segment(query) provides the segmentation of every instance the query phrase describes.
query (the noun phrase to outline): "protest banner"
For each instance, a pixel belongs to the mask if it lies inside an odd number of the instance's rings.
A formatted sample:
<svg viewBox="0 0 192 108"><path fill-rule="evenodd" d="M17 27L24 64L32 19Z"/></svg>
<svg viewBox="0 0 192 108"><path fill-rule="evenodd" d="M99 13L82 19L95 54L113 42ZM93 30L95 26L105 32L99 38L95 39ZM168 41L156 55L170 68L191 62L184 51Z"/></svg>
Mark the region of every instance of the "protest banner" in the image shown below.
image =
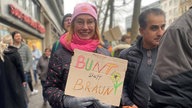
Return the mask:
<svg viewBox="0 0 192 108"><path fill-rule="evenodd" d="M119 26L116 26L103 33L104 34L104 38L109 41L117 41L121 39L122 34Z"/></svg>
<svg viewBox="0 0 192 108"><path fill-rule="evenodd" d="M108 104L116 106L119 106L122 92L123 83L127 66L128 61L126 60L121 59L107 56L95 53L82 51L80 50L75 49L73 58L71 63L68 77L65 92L65 94L78 97L90 97L90 96L94 97L98 99L102 102Z"/></svg>

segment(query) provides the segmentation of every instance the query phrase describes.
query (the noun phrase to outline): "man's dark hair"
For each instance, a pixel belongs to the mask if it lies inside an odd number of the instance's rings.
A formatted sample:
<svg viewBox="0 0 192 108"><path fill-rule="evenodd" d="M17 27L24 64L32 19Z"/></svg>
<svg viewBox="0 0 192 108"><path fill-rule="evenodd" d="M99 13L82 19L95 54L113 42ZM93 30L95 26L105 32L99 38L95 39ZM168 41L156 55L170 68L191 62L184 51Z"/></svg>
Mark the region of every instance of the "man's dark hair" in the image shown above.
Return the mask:
<svg viewBox="0 0 192 108"><path fill-rule="evenodd" d="M147 24L147 18L149 14L160 15L164 16L165 18L165 14L164 11L158 8L149 8L151 9L144 10L139 16L139 17L138 21L141 28L146 28Z"/></svg>
<svg viewBox="0 0 192 108"><path fill-rule="evenodd" d="M17 31L15 31L11 33L13 40L15 35L16 34L21 33Z"/></svg>
<svg viewBox="0 0 192 108"><path fill-rule="evenodd" d="M62 21L62 25L61 23L63 29L66 31L66 28L64 28L64 22L67 17L72 17L72 15L73 14L69 13L65 15L64 16Z"/></svg>

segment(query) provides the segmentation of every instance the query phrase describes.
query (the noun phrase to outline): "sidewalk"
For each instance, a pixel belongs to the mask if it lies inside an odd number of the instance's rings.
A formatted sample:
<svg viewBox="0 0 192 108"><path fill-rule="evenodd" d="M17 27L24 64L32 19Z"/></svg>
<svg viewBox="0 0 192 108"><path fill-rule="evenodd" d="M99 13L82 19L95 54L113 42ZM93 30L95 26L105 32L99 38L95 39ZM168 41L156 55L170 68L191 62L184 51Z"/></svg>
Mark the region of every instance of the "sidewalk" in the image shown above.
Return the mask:
<svg viewBox="0 0 192 108"><path fill-rule="evenodd" d="M38 94L33 95L29 95L29 101L28 108L51 108L48 102L47 103L46 105L42 104L45 102L43 102L42 93L42 88L40 82L40 80L37 85L34 85L34 88L38 90Z"/></svg>

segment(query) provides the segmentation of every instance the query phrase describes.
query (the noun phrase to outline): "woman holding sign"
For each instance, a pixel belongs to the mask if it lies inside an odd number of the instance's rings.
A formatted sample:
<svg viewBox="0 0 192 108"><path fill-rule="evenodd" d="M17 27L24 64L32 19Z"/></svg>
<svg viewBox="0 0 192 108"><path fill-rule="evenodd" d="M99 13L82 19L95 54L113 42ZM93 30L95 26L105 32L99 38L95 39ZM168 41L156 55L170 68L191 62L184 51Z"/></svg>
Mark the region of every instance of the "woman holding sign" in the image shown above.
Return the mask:
<svg viewBox="0 0 192 108"><path fill-rule="evenodd" d="M85 97L81 98L67 95L65 95L65 89L71 61L71 57L72 57L74 53L74 49L77 49L85 51L98 53L110 56L110 54L106 49L102 47L97 47L102 45L102 40L100 35L99 32L97 21L97 12L96 7L88 3L79 3L81 4L77 4L74 10L71 21L71 26L69 32L60 37L60 42L63 48L58 49L53 55L50 59L49 65L48 74L45 86L45 91L46 97L50 104L53 108L106 108L111 108L111 105L107 105L102 103L93 97Z"/></svg>

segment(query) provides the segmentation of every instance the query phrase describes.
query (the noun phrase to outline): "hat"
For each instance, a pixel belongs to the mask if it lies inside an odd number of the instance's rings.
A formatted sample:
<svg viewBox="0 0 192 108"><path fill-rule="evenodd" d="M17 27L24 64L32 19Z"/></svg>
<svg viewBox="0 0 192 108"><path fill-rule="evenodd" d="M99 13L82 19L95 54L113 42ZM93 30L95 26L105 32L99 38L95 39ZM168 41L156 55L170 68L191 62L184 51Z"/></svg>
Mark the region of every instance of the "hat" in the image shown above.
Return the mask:
<svg viewBox="0 0 192 108"><path fill-rule="evenodd" d="M76 5L74 9L71 21L73 21L75 18L76 17L81 14L88 14L95 18L97 21L97 11L96 7L91 4L87 3L80 3Z"/></svg>

